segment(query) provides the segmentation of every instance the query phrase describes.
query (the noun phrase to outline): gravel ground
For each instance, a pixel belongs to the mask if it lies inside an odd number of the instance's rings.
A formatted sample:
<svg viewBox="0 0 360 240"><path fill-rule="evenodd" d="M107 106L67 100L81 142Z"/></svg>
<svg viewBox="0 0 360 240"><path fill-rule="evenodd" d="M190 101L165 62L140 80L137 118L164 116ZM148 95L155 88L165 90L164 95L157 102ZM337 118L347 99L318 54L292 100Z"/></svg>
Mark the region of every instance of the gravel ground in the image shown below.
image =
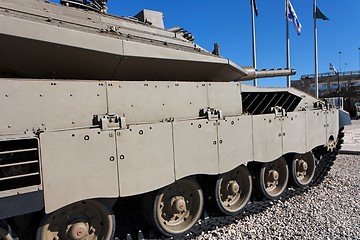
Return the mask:
<svg viewBox="0 0 360 240"><path fill-rule="evenodd" d="M360 239L360 156L356 155L339 155L329 174L322 183L303 194L292 198L284 202L279 201L271 207L265 211L245 218L236 223L208 232L204 232L196 240L211 239L299 239Z"/></svg>

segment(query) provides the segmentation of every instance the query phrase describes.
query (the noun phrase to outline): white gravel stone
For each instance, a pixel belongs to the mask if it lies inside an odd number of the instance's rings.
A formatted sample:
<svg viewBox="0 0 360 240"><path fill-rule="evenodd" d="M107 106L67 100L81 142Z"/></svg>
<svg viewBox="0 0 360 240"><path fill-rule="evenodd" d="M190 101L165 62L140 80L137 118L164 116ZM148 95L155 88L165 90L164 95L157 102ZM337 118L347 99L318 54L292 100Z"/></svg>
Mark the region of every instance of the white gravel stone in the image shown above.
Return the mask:
<svg viewBox="0 0 360 240"><path fill-rule="evenodd" d="M321 184L298 196L292 198L283 203L279 201L263 212L246 217L236 224L232 224L203 234L195 239L197 240L212 239L320 239L338 240L349 239L360 239L360 156L354 155L339 155L328 175Z"/></svg>

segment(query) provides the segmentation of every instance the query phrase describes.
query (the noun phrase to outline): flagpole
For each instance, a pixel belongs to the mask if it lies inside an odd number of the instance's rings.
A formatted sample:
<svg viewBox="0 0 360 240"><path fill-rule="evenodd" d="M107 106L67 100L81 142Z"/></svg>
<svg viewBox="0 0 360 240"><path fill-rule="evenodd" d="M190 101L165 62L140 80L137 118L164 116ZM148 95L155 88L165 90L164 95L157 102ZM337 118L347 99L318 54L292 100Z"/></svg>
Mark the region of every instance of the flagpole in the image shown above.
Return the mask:
<svg viewBox="0 0 360 240"><path fill-rule="evenodd" d="M286 12L286 45L286 54L287 68L290 69L290 47L289 30L288 21L289 10L288 6L289 4L289 0L285 0ZM290 87L291 85L291 83L290 76L287 76L287 87Z"/></svg>
<svg viewBox="0 0 360 240"><path fill-rule="evenodd" d="M316 17L316 0L314 0L314 4L313 5L314 9L313 9L314 27L314 43L315 65L315 97L317 98L319 97L318 84L318 52L317 35Z"/></svg>
<svg viewBox="0 0 360 240"><path fill-rule="evenodd" d="M252 46L253 62L253 66L256 70L256 43L255 26L255 11L254 0L251 0L251 5L252 23ZM253 85L256 86L257 86L257 81L256 77L253 81Z"/></svg>

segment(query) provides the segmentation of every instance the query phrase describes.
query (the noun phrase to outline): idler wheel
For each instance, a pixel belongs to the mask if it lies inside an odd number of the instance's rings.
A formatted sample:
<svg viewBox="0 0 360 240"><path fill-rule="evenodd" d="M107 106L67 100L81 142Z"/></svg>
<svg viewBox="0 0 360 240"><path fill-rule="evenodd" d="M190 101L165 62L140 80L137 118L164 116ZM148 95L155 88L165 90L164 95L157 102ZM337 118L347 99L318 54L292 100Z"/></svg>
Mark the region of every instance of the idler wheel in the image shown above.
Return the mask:
<svg viewBox="0 0 360 240"><path fill-rule="evenodd" d="M289 172L287 163L284 157L281 157L276 160L268 163L262 163L258 165L260 167L257 169L255 169L255 176L256 192L259 197L264 197L270 199L275 199L281 196L286 189L289 177Z"/></svg>
<svg viewBox="0 0 360 240"><path fill-rule="evenodd" d="M154 195L148 195L144 203L144 210L147 218L150 222L158 231L167 236L174 236L182 234L188 231L193 227L200 217L203 209L203 193L198 183L194 179L186 178L187 179L182 179L164 188L159 190Z"/></svg>
<svg viewBox="0 0 360 240"><path fill-rule="evenodd" d="M290 181L294 186L303 188L309 185L313 179L315 173L316 165L315 159L312 153L313 152L308 152L304 154L295 154L293 158L290 163Z"/></svg>
<svg viewBox="0 0 360 240"><path fill-rule="evenodd" d="M249 170L243 164L235 169L227 173L223 174L219 176L216 182L215 189L215 200L218 208L223 214L228 215L234 215L238 213L243 210L247 203L249 202L252 191L252 179Z"/></svg>
<svg viewBox="0 0 360 240"><path fill-rule="evenodd" d="M93 200L89 200L72 204L62 208L44 217L37 232L37 240L52 240L57 239L80 240L84 240L113 239L115 230L115 219L112 211L99 201Z"/></svg>

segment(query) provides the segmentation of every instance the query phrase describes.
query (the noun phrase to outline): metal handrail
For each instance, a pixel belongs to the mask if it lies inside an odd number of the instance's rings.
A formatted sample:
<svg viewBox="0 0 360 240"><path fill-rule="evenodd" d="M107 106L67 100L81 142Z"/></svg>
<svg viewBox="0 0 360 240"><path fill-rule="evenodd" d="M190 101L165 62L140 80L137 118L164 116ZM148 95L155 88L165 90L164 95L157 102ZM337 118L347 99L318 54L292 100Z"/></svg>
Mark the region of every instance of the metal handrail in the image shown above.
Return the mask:
<svg viewBox="0 0 360 240"><path fill-rule="evenodd" d="M360 75L360 70L354 70L356 71L351 71L339 72L339 76L345 76ZM336 75L333 71L331 72L321 73L317 76L320 77L328 77L337 76L337 73ZM309 78L315 78L315 74L304 74L306 75L301 75L300 79Z"/></svg>

